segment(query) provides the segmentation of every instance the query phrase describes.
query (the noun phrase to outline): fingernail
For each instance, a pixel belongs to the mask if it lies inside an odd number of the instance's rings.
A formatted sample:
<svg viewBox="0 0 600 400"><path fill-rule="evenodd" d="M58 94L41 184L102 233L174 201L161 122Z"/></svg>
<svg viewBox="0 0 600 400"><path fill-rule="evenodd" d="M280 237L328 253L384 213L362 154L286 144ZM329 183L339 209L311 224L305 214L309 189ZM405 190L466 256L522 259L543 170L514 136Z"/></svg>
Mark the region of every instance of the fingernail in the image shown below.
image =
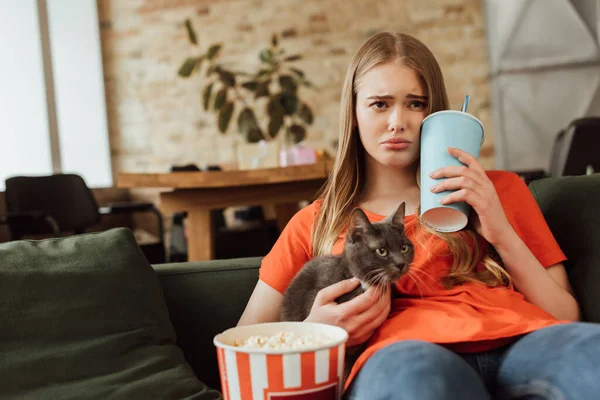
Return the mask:
<svg viewBox="0 0 600 400"><path fill-rule="evenodd" d="M437 185L433 186L432 186L430 190L435 193L437 191L438 187Z"/></svg>
<svg viewBox="0 0 600 400"><path fill-rule="evenodd" d="M359 281L360 280L356 277L352 277L350 280L351 283L355 283Z"/></svg>
<svg viewBox="0 0 600 400"><path fill-rule="evenodd" d="M429 175L430 178L434 178L436 176L436 172L431 172Z"/></svg>
<svg viewBox="0 0 600 400"><path fill-rule="evenodd" d="M444 204L446 200L445 198L440 200L439 201L440 204Z"/></svg>

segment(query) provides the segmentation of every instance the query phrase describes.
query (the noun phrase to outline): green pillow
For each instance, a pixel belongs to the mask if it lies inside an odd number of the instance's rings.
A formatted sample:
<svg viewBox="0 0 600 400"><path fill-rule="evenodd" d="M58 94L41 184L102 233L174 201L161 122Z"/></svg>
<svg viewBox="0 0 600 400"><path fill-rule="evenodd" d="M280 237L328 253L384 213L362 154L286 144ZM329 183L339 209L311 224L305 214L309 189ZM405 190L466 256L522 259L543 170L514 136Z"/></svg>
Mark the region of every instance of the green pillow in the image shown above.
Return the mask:
<svg viewBox="0 0 600 400"><path fill-rule="evenodd" d="M176 339L156 274L143 255L130 230L119 228L104 232L40 241L19 241L0 244L0 397L15 399L205 399L219 399L220 393L208 389L197 378L185 360L182 351L175 345Z"/></svg>

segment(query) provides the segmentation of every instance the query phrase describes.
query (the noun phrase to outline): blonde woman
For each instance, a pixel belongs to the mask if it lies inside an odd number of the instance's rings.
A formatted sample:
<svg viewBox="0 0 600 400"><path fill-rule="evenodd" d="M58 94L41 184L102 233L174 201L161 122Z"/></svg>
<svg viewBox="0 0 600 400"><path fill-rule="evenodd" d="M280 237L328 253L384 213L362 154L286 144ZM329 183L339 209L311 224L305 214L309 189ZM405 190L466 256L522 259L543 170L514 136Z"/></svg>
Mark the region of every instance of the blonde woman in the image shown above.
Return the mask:
<svg viewBox="0 0 600 400"><path fill-rule="evenodd" d="M418 218L420 191L417 173L419 166L420 123L430 113L450 108L438 61L424 44L409 35L385 31L370 37L358 51L348 70L342 92L339 147L333 171L318 201L296 213L261 266L259 281L238 324L277 321L284 291L297 272L311 257L342 252L349 216L353 207L361 207L373 222L391 214L402 201L407 204L406 233L416 246L411 271L393 289L391 306L388 298L369 291L349 302L337 305L333 300L358 285L346 280L320 291L307 320L342 326L350 333L349 346L367 342L368 347L354 366L347 385L347 399L486 399L499 393L510 399L592 399L600 392L600 325L579 323L579 310L562 263L565 259L527 187L514 173L484 170L475 158L457 149L447 150L465 165L438 170L434 178L443 178L434 190L457 190L445 197L445 203L467 201L474 209L469 227L461 232L442 234L427 229Z"/></svg>

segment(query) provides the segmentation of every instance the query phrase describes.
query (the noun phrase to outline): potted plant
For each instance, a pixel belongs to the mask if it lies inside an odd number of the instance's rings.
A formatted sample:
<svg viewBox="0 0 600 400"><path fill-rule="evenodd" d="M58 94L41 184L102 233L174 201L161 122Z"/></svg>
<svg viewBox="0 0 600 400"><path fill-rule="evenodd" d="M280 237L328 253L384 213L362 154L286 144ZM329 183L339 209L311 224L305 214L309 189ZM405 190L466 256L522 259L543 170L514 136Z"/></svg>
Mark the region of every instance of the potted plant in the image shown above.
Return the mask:
<svg viewBox="0 0 600 400"><path fill-rule="evenodd" d="M181 65L178 71L179 77L188 78L198 74L202 79L202 101L204 110L215 113L218 130L223 134L227 134L233 124L246 143L257 144L264 149L266 143L282 144L284 148L301 142L306 137L307 129L313 122L313 113L309 105L301 99L301 87L314 88L301 69L293 64L302 58L300 54L287 55L279 42L279 35L273 34L268 47L261 49L258 55L260 62L258 69L252 72L247 72L236 70L222 62L220 57L223 47L222 43L209 44L204 52L188 57ZM198 37L189 19L184 22L188 38L191 45L198 46Z"/></svg>

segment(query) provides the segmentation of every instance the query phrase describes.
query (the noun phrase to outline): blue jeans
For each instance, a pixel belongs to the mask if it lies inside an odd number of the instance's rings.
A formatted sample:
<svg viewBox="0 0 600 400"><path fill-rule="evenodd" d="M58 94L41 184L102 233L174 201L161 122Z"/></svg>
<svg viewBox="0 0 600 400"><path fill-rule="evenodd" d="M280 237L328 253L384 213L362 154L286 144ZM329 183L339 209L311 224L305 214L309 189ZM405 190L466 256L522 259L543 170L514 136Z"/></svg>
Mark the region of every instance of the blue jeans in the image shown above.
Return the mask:
<svg viewBox="0 0 600 400"><path fill-rule="evenodd" d="M369 358L344 395L347 400L407 399L430 400L461 399L473 400L484 399L528 399L577 400L600 399L600 324L586 323L569 323L548 327L523 336L513 343L498 349L479 353L455 353L440 345L414 340L398 342L381 349Z"/></svg>

